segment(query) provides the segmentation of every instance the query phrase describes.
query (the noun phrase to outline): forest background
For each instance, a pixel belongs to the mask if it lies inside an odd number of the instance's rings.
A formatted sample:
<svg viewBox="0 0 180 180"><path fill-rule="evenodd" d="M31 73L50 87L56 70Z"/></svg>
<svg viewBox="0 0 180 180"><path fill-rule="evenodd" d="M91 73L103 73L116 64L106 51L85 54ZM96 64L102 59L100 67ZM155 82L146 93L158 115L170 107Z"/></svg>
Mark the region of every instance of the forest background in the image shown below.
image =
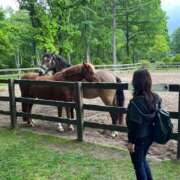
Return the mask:
<svg viewBox="0 0 180 180"><path fill-rule="evenodd" d="M170 36L167 27L167 14L161 9L161 0L18 0L19 4L19 8L16 12L12 8L0 9L0 68L28 67L37 66L42 56L45 52L57 53L65 57L67 61L73 64L81 63L83 61L90 61L94 64L124 64L140 62L164 63L173 62L180 62L180 28L177 28Z"/></svg>

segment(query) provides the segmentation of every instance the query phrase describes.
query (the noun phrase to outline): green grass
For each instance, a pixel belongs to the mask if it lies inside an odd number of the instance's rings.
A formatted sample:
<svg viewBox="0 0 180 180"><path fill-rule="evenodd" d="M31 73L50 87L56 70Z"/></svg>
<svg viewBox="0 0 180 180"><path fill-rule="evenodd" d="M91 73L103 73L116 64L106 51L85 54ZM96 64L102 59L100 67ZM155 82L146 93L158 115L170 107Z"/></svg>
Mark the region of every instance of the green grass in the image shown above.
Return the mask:
<svg viewBox="0 0 180 180"><path fill-rule="evenodd" d="M127 151L121 149L109 148L87 143L79 143L75 141L44 135L40 135L18 129L14 131L2 128L0 130L0 180L44 180L48 179L53 180L134 180L134 173ZM153 170L154 180L176 180L180 179L180 163L173 161L166 161L162 163L154 162L150 163Z"/></svg>

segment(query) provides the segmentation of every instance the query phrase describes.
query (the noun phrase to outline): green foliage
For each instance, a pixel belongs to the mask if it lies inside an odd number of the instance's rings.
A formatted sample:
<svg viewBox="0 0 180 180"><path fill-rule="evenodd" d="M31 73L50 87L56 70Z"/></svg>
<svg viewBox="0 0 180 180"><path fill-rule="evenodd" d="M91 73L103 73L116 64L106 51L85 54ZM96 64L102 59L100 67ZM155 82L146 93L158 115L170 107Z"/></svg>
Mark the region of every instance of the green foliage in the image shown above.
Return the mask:
<svg viewBox="0 0 180 180"><path fill-rule="evenodd" d="M16 60L22 61L21 66L37 65L36 60L45 52L55 52L60 54L65 57L71 57L71 61L73 64L81 62L89 56L92 61L97 64L113 63L113 52L116 52L117 60L123 63L132 63L131 59L135 60L147 58L154 60L161 59L165 57L169 50L168 37L166 23L166 14L162 11L159 0L126 0L128 1L120 0L121 1L115 0L111 1L105 0L98 0L94 1L88 0L84 1L80 0L49 0L45 1L33 0L19 0L20 4L20 10L16 12L11 12L9 18L5 18L5 12L0 9L0 58L3 59L3 64L8 64L13 67L20 63ZM116 40L116 50L113 45L112 40L113 34ZM112 11L115 5L116 13L114 17ZM116 24L113 28L113 20L115 20Z"/></svg>
<svg viewBox="0 0 180 180"><path fill-rule="evenodd" d="M132 62L131 58L127 57L122 60L122 64L131 64Z"/></svg>
<svg viewBox="0 0 180 180"><path fill-rule="evenodd" d="M164 12L162 11L159 0L149 0L151 1L143 0L128 0L126 1L121 1L120 14L120 18L121 26L119 26L123 29L126 40L126 52L127 56L134 56L132 57L138 56L138 59L147 58L147 53L148 55L149 48L153 47L154 43L156 44L158 38L162 38L160 39L163 40L163 45L155 45L162 49L156 52L156 54L161 53L163 48L163 52L167 52L168 48L162 46L167 45L167 44L164 39L168 39L167 36L167 30L166 32L167 27L166 16ZM163 37L157 37L158 35L159 34ZM154 52L154 47L153 50Z"/></svg>
<svg viewBox="0 0 180 180"><path fill-rule="evenodd" d="M160 60L164 57L166 56L167 52L169 52L170 49L169 48L167 39L162 35L156 35L155 37L154 44L149 50L148 55L149 53L149 58L155 61Z"/></svg>
<svg viewBox="0 0 180 180"><path fill-rule="evenodd" d="M162 61L165 63L171 63L173 61L173 57L168 56L163 58L162 57Z"/></svg>
<svg viewBox="0 0 180 180"><path fill-rule="evenodd" d="M146 59L143 59L138 62L142 64L140 65L145 68L150 68L151 66L151 65L150 61Z"/></svg>
<svg viewBox="0 0 180 180"><path fill-rule="evenodd" d="M172 35L171 48L174 53L180 53L180 26L179 29L178 27Z"/></svg>
<svg viewBox="0 0 180 180"><path fill-rule="evenodd" d="M180 54L176 54L174 58L173 57L173 62L180 62Z"/></svg>
<svg viewBox="0 0 180 180"><path fill-rule="evenodd" d="M32 27L30 21L29 15L28 15L27 11L16 11L18 12L11 14L12 15L8 18L2 19L0 21L1 30L0 28L0 50L1 68L7 67L12 68L17 66L17 64L21 65L25 64L29 64L28 66L31 64L30 59L31 61L32 49ZM18 60L20 62L17 62L17 58Z"/></svg>
<svg viewBox="0 0 180 180"><path fill-rule="evenodd" d="M94 58L92 63L96 65L98 65L102 64L102 60L99 58Z"/></svg>
<svg viewBox="0 0 180 180"><path fill-rule="evenodd" d="M161 61L156 61L155 63L157 67L160 67L166 64L165 62Z"/></svg>

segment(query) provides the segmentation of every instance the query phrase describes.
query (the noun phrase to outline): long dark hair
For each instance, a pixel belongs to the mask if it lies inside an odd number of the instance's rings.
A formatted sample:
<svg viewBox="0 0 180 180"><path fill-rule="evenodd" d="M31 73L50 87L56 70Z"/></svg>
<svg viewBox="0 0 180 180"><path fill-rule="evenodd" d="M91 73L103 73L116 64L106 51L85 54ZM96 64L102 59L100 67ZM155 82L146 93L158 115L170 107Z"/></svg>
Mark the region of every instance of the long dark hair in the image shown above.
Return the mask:
<svg viewBox="0 0 180 180"><path fill-rule="evenodd" d="M156 97L155 93L153 93L151 87L152 89L152 81L151 76L148 70L143 68L134 72L133 77L132 84L134 89L133 93L133 97L142 96L144 96L148 106L150 110L154 110L155 109Z"/></svg>

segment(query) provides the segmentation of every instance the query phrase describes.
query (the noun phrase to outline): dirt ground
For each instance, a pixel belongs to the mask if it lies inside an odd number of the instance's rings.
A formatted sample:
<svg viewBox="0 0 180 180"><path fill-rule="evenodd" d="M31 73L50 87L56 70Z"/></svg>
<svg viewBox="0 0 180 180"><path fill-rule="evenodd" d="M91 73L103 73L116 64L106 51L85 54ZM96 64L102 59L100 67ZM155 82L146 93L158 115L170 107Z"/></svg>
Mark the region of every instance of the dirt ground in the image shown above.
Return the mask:
<svg viewBox="0 0 180 180"><path fill-rule="evenodd" d="M87 128L84 132L84 141L91 142L101 144L109 146L113 146L122 148L126 147L127 141L127 134L123 133L119 133L119 135L115 138L111 138L110 132L105 134L102 133L102 130L94 129ZM162 145L154 144L151 148L149 154L150 158L160 161L170 159L175 159L177 150L177 142L171 139L166 145ZM64 133L59 133L57 130L57 124L55 123L40 121L35 119L36 126L32 128L23 126L25 125L22 122L21 118L18 118L18 126L25 129L30 130L46 133L50 133L57 136L61 136L76 139L76 130L73 132L67 131L66 128ZM165 83L172 84L180 84L180 72L151 72L153 84ZM178 108L178 93L170 92L172 93L166 92L157 92L162 97L164 110L173 111L177 112ZM108 113L91 111L85 111L84 119L87 121L94 122L102 123L111 124L111 120ZM33 108L33 113L57 116L57 109L53 107L46 106L34 105ZM132 73L128 72L118 73L120 72L112 72L117 75L121 78L123 82L131 83ZM10 120L8 116L4 116L0 115L0 126L10 126ZM103 104L99 98L97 98L92 100L86 99L83 101L86 103L99 104ZM8 110L9 106L8 102L0 102L0 110ZM125 95L126 99L125 106L127 106L129 100L132 96L130 91L125 91ZM6 87L5 89L0 91L0 96L7 96L8 92ZM174 131L177 132L177 120L173 120L174 126ZM20 88L16 87L16 95L19 96L20 94L19 89ZM21 106L18 102L17 109L21 112Z"/></svg>

